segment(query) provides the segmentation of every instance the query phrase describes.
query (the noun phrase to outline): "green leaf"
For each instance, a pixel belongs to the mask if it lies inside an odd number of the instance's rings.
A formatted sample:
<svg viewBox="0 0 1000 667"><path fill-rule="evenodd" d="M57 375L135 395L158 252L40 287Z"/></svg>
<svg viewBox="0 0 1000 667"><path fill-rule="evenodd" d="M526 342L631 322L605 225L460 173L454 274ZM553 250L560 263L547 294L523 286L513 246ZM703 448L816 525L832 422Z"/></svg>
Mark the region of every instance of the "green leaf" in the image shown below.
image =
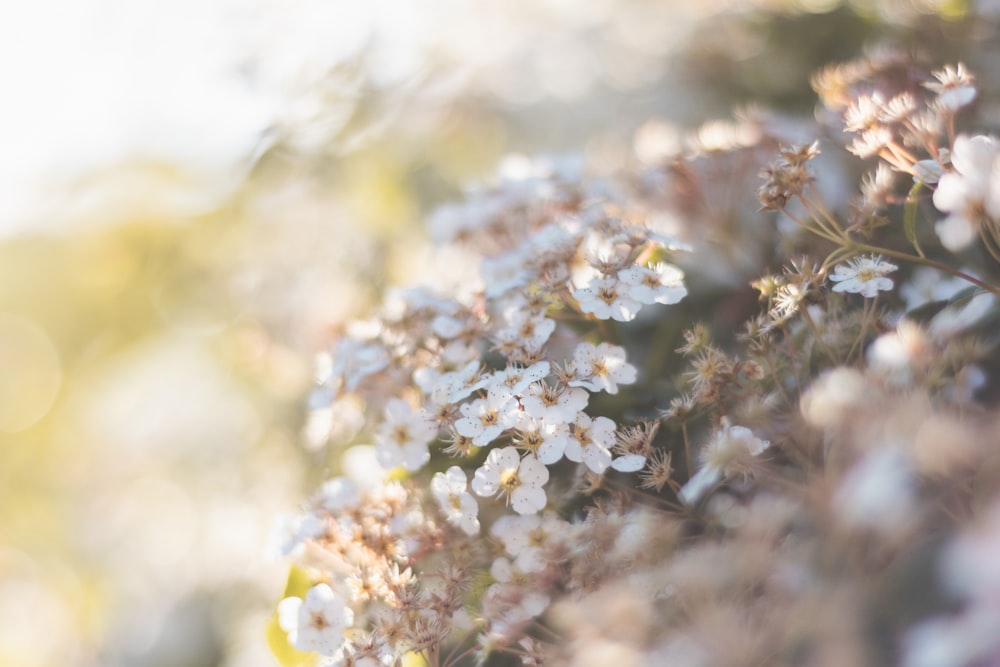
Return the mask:
<svg viewBox="0 0 1000 667"><path fill-rule="evenodd" d="M917 253L923 258L924 254L918 242L916 227L917 223L918 201L918 195L923 185L920 181L915 182L909 193L905 202L904 213L904 232L907 239L913 246Z"/></svg>

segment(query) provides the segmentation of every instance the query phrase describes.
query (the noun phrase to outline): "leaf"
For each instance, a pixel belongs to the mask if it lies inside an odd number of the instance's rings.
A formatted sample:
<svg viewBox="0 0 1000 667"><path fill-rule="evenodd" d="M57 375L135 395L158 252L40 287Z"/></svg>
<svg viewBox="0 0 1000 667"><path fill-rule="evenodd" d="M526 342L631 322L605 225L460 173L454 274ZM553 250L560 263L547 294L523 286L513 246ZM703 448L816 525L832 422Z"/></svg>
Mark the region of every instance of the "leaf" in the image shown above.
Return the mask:
<svg viewBox="0 0 1000 667"><path fill-rule="evenodd" d="M919 256L924 257L924 254L919 244L916 231L918 207L918 195L923 185L920 181L914 183L906 199L904 209L904 233L908 241L912 244Z"/></svg>

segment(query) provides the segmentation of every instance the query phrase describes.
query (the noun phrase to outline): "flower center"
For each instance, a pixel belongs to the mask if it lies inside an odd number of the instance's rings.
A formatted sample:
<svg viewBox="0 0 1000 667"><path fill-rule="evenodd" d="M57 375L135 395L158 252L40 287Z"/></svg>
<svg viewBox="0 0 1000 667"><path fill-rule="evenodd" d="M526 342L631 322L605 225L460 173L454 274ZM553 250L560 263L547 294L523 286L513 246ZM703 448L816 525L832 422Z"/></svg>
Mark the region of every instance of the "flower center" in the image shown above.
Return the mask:
<svg viewBox="0 0 1000 667"><path fill-rule="evenodd" d="M617 291L612 287L604 287L599 289L597 297L609 306L618 299Z"/></svg>
<svg viewBox="0 0 1000 667"><path fill-rule="evenodd" d="M408 429L405 425L397 425L392 432L392 440L401 446L410 440L410 436Z"/></svg>
<svg viewBox="0 0 1000 667"><path fill-rule="evenodd" d="M518 487L521 483L518 476L518 468L504 470L500 475L500 483L501 491L509 495L514 489Z"/></svg>
<svg viewBox="0 0 1000 667"><path fill-rule="evenodd" d="M330 624L322 613L318 612L312 612L310 619L309 626L316 630L323 630L328 627Z"/></svg>

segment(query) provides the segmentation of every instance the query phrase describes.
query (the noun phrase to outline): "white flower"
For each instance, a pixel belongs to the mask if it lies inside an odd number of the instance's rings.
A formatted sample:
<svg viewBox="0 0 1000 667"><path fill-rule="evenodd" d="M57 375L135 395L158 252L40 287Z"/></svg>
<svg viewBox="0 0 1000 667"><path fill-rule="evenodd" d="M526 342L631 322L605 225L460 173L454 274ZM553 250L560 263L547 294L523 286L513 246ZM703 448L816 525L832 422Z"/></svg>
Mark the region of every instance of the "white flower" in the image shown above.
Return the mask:
<svg viewBox="0 0 1000 667"><path fill-rule="evenodd" d="M328 584L322 583L311 588L306 594L305 599L294 597L285 598L278 604L279 626L287 632L290 643L299 651L316 651L326 656L332 656L341 650L345 644L344 630L353 623L353 613L344 599L334 593Z"/></svg>
<svg viewBox="0 0 1000 667"><path fill-rule="evenodd" d="M461 369L442 374L434 390L435 399L440 403L456 403L479 389L484 388L490 382L491 376L483 371L481 362L477 359L465 364Z"/></svg>
<svg viewBox="0 0 1000 667"><path fill-rule="evenodd" d="M323 508L332 513L338 512L357 505L361 500L361 495L356 483L344 477L336 477L323 484L318 493L318 499Z"/></svg>
<svg viewBox="0 0 1000 667"><path fill-rule="evenodd" d="M622 283L628 286L628 294L634 300L642 304L658 303L667 305L679 303L687 294L687 290L683 283L684 274L679 268L661 262L650 268L642 266L635 266L618 272L618 276Z"/></svg>
<svg viewBox="0 0 1000 667"><path fill-rule="evenodd" d="M568 383L574 387L583 387L591 391L606 391L611 394L618 393L618 384L629 384L636 381L636 368L627 362L624 348L606 343L601 343L597 346L584 342L577 345L574 351L573 368L576 379Z"/></svg>
<svg viewBox="0 0 1000 667"><path fill-rule="evenodd" d="M387 470L400 466L411 472L418 470L429 460L428 444L437 436L437 428L423 410L414 411L406 401L394 397L387 402L385 410L385 420L376 431L376 454L379 464Z"/></svg>
<svg viewBox="0 0 1000 667"><path fill-rule="evenodd" d="M605 417L592 418L581 412L570 426L570 434L567 440L565 455L568 460L585 463L590 470L599 474L604 472L611 463L612 459L610 449L615 445L615 422Z"/></svg>
<svg viewBox="0 0 1000 667"><path fill-rule="evenodd" d="M613 319L617 321L626 322L633 320L641 307L640 303L631 296L629 286L613 277L593 278L587 286L573 291L572 297L578 301L582 312L592 314L599 319Z"/></svg>
<svg viewBox="0 0 1000 667"><path fill-rule="evenodd" d="M490 391L485 399L481 398L475 400L470 403L462 404L460 408L463 418L458 419L455 423L455 429L461 435L472 438L472 443L477 446L485 446L500 436L503 431L513 426L517 419L518 410L516 398L509 394Z"/></svg>
<svg viewBox="0 0 1000 667"><path fill-rule="evenodd" d="M696 503L710 489L725 478L746 470L749 461L769 448L770 442L756 437L750 429L742 426L733 426L723 417L722 426L700 453L702 467L681 489L679 497L682 502L689 505Z"/></svg>
<svg viewBox="0 0 1000 667"><path fill-rule="evenodd" d="M953 171L942 175L933 196L934 205L941 211L949 214L946 218L936 224L935 229L943 245L951 251L958 251L968 246L976 239L980 226L985 218L1000 220L1000 188L997 184L1000 179L1000 144L995 138L981 135L970 137L963 135L955 139L951 159Z"/></svg>
<svg viewBox="0 0 1000 667"><path fill-rule="evenodd" d="M549 477L548 469L533 454L521 459L514 446L491 450L484 464L476 471L472 484L473 489L479 496L491 496L498 493L507 496L508 501L519 514L531 514L539 511L545 506L547 499L543 487Z"/></svg>
<svg viewBox="0 0 1000 667"><path fill-rule="evenodd" d="M830 275L830 280L838 283L833 287L833 291L840 292L860 293L867 298L872 298L881 290L885 291L893 289L894 282L886 274L896 271L898 267L882 260L881 256L861 256L850 259L846 264L840 264L835 267L834 274Z"/></svg>
<svg viewBox="0 0 1000 667"><path fill-rule="evenodd" d="M940 70L931 73L938 81L929 81L922 85L937 94L937 101L942 107L952 110L957 110L969 104L975 99L977 91L974 85L974 77L961 62L955 66L948 65Z"/></svg>
<svg viewBox="0 0 1000 667"><path fill-rule="evenodd" d="M517 431L515 442L518 449L533 454L545 465L551 465L562 459L565 449L569 431L567 425L563 423L548 423L543 420L530 417L524 412L520 412L516 427Z"/></svg>
<svg viewBox="0 0 1000 667"><path fill-rule="evenodd" d="M881 531L889 531L906 525L912 518L915 505L915 482L910 461L898 447L885 446L873 450L865 456L846 473L833 499L833 507L839 517L849 525Z"/></svg>
<svg viewBox="0 0 1000 667"><path fill-rule="evenodd" d="M516 365L510 365L503 371L497 371L492 377L489 384L489 389L498 393L507 393L511 395L521 395L529 385L543 379L549 374L550 366L549 361L540 361L526 368Z"/></svg>
<svg viewBox="0 0 1000 667"><path fill-rule="evenodd" d="M452 466L445 472L435 474L431 481L431 489L441 509L449 523L460 528L469 535L475 535L479 533L480 525L478 518L478 505L474 497L467 493L467 480L465 472L457 466Z"/></svg>
<svg viewBox="0 0 1000 667"><path fill-rule="evenodd" d="M556 321L546 317L544 312L535 312L529 309L523 296L518 299L512 300L502 308L502 316L506 326L498 330L495 335L498 342L518 342L527 347L539 348L546 343L555 329Z"/></svg>
<svg viewBox="0 0 1000 667"><path fill-rule="evenodd" d="M525 394L521 398L521 404L525 414L530 417L538 419L551 424L567 424L573 421L578 413L588 405L589 395L585 389L574 387L558 387L539 382L528 386Z"/></svg>
<svg viewBox="0 0 1000 667"><path fill-rule="evenodd" d="M507 553L514 558L517 568L523 572L538 572L543 570L547 564L544 557L544 551L551 541L558 536L565 535L569 525L550 512L541 515L503 516L496 520L490 530L491 534L502 542Z"/></svg>

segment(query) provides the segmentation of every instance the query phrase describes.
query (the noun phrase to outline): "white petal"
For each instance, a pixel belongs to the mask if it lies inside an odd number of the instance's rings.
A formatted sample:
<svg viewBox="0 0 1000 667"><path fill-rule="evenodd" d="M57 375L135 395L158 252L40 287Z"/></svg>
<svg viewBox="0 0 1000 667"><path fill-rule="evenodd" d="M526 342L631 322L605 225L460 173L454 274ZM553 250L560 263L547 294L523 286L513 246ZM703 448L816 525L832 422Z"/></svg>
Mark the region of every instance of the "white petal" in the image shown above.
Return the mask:
<svg viewBox="0 0 1000 667"><path fill-rule="evenodd" d="M646 457L638 454L629 454L613 460L610 466L614 469L623 472L634 472L639 470L645 465Z"/></svg>

